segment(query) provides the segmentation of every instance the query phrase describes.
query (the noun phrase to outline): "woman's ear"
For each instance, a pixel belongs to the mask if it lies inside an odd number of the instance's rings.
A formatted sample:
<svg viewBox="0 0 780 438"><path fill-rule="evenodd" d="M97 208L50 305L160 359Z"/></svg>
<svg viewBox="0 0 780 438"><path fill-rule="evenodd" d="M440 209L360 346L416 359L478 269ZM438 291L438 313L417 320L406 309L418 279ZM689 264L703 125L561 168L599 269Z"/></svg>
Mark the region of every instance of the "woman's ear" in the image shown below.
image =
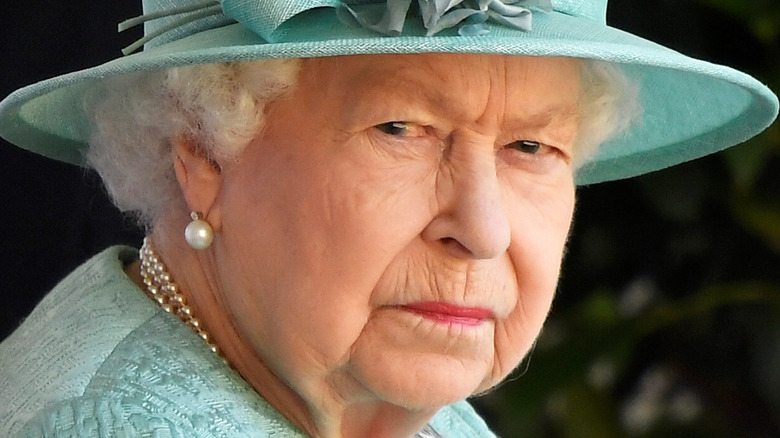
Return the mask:
<svg viewBox="0 0 780 438"><path fill-rule="evenodd" d="M221 226L221 211L217 200L222 182L222 175L218 164L207 156L197 145L193 140L185 136L180 136L172 140L172 155L175 173L186 203L191 211L201 214L202 218L208 222L214 230L218 231Z"/></svg>

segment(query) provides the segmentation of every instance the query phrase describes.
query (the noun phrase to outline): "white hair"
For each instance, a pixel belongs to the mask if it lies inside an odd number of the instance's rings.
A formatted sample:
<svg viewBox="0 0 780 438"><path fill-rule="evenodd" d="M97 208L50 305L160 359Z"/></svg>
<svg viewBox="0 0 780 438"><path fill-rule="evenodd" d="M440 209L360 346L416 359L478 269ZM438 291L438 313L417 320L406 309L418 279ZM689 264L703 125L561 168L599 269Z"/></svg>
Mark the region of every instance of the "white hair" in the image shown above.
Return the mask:
<svg viewBox="0 0 780 438"><path fill-rule="evenodd" d="M620 134L639 118L641 111L638 85L630 81L620 68L610 63L592 60L583 60L581 66L579 106L579 113L580 117L573 164L575 171L595 155L602 144Z"/></svg>
<svg viewBox="0 0 780 438"><path fill-rule="evenodd" d="M235 160L263 126L265 105L296 87L301 59L272 59L219 64L188 66L159 71L120 76L106 81L106 86L89 98L94 127L87 156L88 162L101 175L114 202L121 211L137 215L141 225L151 228L167 209L181 207L184 201L175 176L171 156L171 140L183 136L191 139L207 157L216 160ZM574 164L575 169L595 153L599 145L629 124L637 114L636 92L619 69L608 63L586 60L582 64L579 104L580 120Z"/></svg>
<svg viewBox="0 0 780 438"><path fill-rule="evenodd" d="M87 156L88 163L100 174L113 201L121 211L137 215L141 225L151 228L166 210L183 205L183 199L174 173L171 155L171 140L183 136L192 140L204 155L215 160L236 160L263 125L265 106L295 86L300 65L299 59L272 59L258 61L189 66L153 72L120 76L106 81L105 87L87 100L96 102L92 107L93 131Z"/></svg>

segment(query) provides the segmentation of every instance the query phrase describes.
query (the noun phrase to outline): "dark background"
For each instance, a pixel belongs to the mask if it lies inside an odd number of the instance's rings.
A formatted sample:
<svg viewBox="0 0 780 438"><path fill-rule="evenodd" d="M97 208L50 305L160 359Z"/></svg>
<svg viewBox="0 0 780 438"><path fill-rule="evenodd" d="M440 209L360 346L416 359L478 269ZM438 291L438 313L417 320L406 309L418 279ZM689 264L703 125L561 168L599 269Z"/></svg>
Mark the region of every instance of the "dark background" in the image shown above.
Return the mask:
<svg viewBox="0 0 780 438"><path fill-rule="evenodd" d="M780 437L780 130L777 123L756 139L723 153L643 177L581 188L574 231L556 304L529 363L497 391L476 401L490 423L504 437L613 437L627 436ZM6 336L56 282L84 260L108 245L123 242L138 246L142 236L130 220L123 219L106 200L100 181L89 171L39 157L0 142L0 277L0 338ZM688 54L740 68L780 91L780 3L775 0L612 0L609 11L610 23ZM79 1L31 0L0 4L1 53L0 58L0 96L40 79L91 66L119 56L119 49L138 38L138 33L116 34L116 23L141 13L136 1Z"/></svg>

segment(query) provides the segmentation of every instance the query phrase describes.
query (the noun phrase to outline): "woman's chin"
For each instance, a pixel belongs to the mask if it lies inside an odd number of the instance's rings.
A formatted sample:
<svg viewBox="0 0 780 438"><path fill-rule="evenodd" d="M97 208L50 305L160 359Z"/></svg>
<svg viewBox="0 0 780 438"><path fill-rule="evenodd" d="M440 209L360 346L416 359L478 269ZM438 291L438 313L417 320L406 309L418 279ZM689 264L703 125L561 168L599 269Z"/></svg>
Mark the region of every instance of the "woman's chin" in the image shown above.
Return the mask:
<svg viewBox="0 0 780 438"><path fill-rule="evenodd" d="M444 358L424 358L418 357L411 362L397 358L377 358L375 363L364 363L360 360L353 361L355 375L361 382L378 400L411 410L423 410L441 407L465 399L478 390L484 379L484 364L465 364Z"/></svg>
<svg viewBox="0 0 780 438"><path fill-rule="evenodd" d="M493 347L493 323L489 321L484 322L485 327L448 327L436 322L423 321L410 325L403 314L387 314L370 322L351 351L349 372L371 393L382 401L414 410L436 408L465 399L482 388L492 369Z"/></svg>

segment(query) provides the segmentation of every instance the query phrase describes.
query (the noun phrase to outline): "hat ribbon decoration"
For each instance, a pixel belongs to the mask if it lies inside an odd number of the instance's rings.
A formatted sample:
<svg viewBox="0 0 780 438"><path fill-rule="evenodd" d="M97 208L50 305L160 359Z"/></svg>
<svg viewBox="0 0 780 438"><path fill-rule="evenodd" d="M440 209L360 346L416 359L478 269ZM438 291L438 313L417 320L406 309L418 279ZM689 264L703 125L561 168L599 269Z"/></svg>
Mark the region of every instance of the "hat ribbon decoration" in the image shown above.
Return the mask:
<svg viewBox="0 0 780 438"><path fill-rule="evenodd" d="M417 5L416 11L422 20L428 36L459 25L458 34L466 36L489 34L489 27L484 23L490 21L525 31L532 30L532 9L550 13L553 9L552 0L286 0L204 0L187 5L146 12L142 15L125 21L118 25L120 32L138 25L163 18L169 18L167 24L148 30L144 37L122 50L125 55L131 54L144 45L166 33L203 18L221 15L242 24L268 42L276 42L284 35L283 24L293 17L305 11L325 7L334 8L340 21L348 26L360 26L386 35L397 36L402 33L405 19L414 1ZM572 15L587 15L588 11L576 0L556 0L556 11ZM174 15L180 17L170 20Z"/></svg>

